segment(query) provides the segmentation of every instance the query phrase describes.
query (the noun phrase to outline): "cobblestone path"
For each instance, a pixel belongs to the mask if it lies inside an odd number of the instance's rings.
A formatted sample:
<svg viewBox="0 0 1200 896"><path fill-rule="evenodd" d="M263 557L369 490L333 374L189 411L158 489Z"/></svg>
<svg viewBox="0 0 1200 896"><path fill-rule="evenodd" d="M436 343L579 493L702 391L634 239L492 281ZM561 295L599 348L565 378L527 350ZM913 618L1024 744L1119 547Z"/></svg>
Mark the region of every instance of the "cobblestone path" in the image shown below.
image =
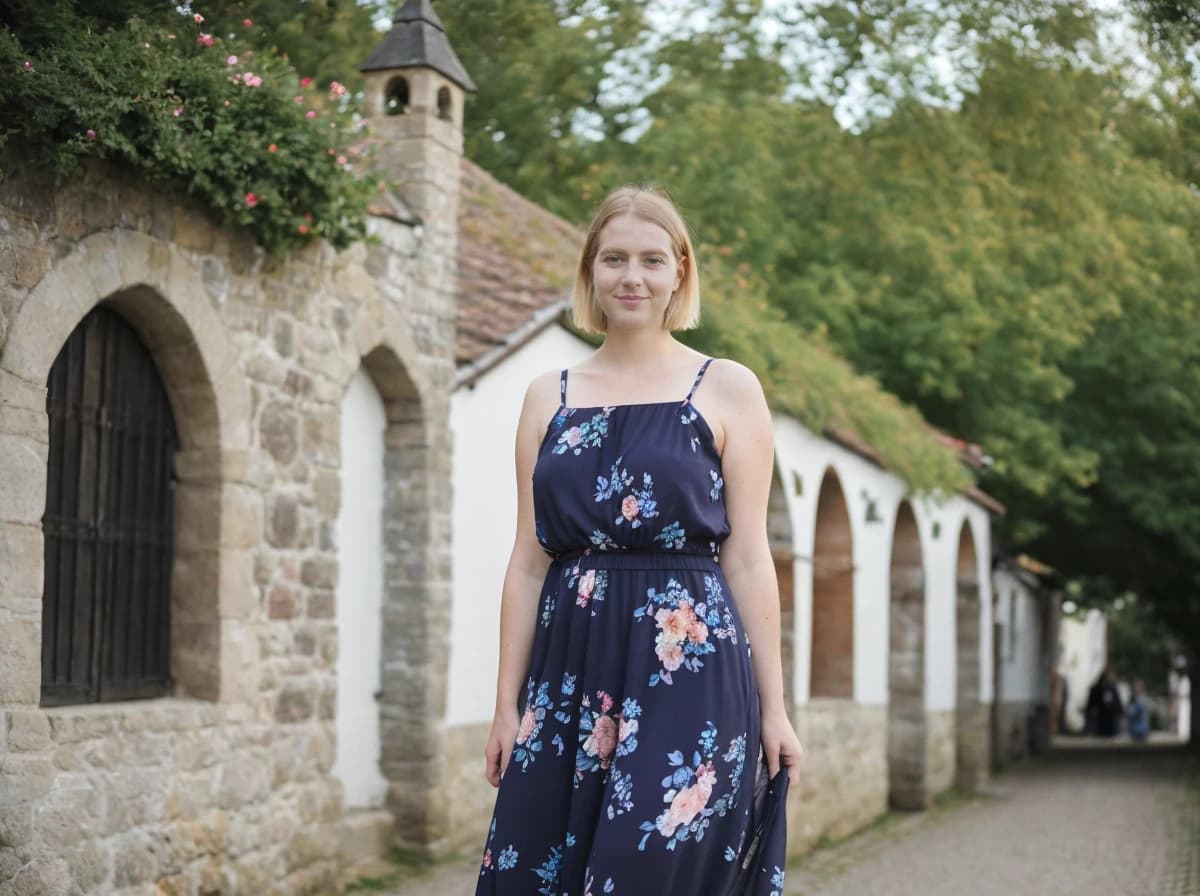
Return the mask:
<svg viewBox="0 0 1200 896"><path fill-rule="evenodd" d="M1177 747L1094 746L1067 746L992 781L984 795L954 802L922 814L893 814L865 832L796 860L790 867L785 896L1200 896L1200 780L1188 755ZM478 867L474 857L423 871L407 870L385 891L392 896L471 896Z"/></svg>
<svg viewBox="0 0 1200 896"><path fill-rule="evenodd" d="M1187 754L1175 747L1085 746L1062 747L1049 756L993 780L984 796L918 816L891 816L876 828L800 859L789 870L786 896L1044 896L1192 896L1200 893L1200 791Z"/></svg>

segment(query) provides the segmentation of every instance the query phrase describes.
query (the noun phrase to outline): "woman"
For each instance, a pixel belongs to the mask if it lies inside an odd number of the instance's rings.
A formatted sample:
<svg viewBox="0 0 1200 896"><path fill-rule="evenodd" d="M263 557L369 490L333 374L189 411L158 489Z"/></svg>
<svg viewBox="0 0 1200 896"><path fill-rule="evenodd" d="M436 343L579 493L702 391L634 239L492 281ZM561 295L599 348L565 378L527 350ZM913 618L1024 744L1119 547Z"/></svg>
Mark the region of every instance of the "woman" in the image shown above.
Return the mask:
<svg viewBox="0 0 1200 896"><path fill-rule="evenodd" d="M783 891L785 785L798 777L801 748L786 714L781 674L778 589L766 534L766 511L773 466L773 429L761 386L752 372L733 361L707 359L675 340L671 332L696 325L699 313L698 271L686 226L667 196L650 188L622 187L605 199L588 231L577 271L574 306L576 324L605 334L603 345L581 365L535 378L526 394L516 441L518 532L503 587L497 703L486 750L487 778L500 788L476 894L572 896L612 893L618 896L776 896Z"/></svg>

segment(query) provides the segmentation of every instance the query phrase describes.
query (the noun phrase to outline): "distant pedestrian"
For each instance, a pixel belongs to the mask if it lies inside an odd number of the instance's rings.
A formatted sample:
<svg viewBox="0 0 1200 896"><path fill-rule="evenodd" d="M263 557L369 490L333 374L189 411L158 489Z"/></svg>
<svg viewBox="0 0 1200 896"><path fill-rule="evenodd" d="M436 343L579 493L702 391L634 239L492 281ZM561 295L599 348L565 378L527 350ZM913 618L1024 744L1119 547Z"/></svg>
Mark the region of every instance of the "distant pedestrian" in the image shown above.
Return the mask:
<svg viewBox="0 0 1200 896"><path fill-rule="evenodd" d="M1106 666L1090 690L1087 703L1086 717L1088 721L1088 733L1104 737L1112 737L1118 733L1119 721L1122 716L1122 703L1112 670Z"/></svg>
<svg viewBox="0 0 1200 896"><path fill-rule="evenodd" d="M1134 741L1145 741L1149 733L1149 711L1145 693L1145 689L1143 681L1139 679L1134 682L1133 693L1128 706L1128 716L1129 732Z"/></svg>

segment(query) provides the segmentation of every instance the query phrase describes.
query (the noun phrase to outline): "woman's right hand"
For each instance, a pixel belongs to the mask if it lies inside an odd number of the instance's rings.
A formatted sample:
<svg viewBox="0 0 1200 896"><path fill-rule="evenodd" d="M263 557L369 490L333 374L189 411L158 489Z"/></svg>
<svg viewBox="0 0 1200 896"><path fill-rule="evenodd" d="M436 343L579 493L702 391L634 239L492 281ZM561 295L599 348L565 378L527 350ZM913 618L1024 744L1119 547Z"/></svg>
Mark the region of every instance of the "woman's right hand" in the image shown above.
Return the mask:
<svg viewBox="0 0 1200 896"><path fill-rule="evenodd" d="M508 765L514 746L519 727L519 716L514 708L512 711L496 712L485 749L486 775L489 782L493 787L498 787L501 779Z"/></svg>

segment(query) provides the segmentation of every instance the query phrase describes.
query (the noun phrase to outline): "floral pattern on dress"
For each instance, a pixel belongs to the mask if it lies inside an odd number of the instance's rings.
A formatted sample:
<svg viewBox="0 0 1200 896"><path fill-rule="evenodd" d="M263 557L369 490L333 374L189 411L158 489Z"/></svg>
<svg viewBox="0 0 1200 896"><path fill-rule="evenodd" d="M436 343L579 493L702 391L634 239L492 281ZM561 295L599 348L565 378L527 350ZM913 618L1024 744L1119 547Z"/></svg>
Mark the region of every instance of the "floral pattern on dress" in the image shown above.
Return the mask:
<svg viewBox="0 0 1200 896"><path fill-rule="evenodd" d="M584 696L581 702L579 733L580 744L577 755L575 771L576 787L587 774L599 771L608 772L615 758L630 755L636 748L641 708L636 700L626 698L619 713L612 714L614 703L612 696L603 690L596 693L595 709L588 695Z"/></svg>
<svg viewBox="0 0 1200 896"><path fill-rule="evenodd" d="M567 587L575 592L575 605L581 608L588 608L593 602L598 603L604 600L608 585L608 571L591 569L581 573L580 565L577 563L567 571ZM591 615L596 616L596 610L593 605Z"/></svg>
<svg viewBox="0 0 1200 896"><path fill-rule="evenodd" d="M571 452L575 455L580 455L585 448L599 448L608 432L609 419L614 407L603 407L589 420L562 430L553 449L553 453L560 454ZM564 426L568 419L575 413L575 409L563 408L554 419L552 426L556 428Z"/></svg>
<svg viewBox="0 0 1200 896"><path fill-rule="evenodd" d="M660 683L673 684L672 674L682 668L696 673L704 666L703 657L716 651L714 640L732 639L736 644L736 632L731 613L723 598L720 585L713 576L705 576L705 601L699 602L674 578L669 579L664 590L648 589L646 604L634 611L635 619L651 618L656 622L655 651L662 668L649 676L649 685L653 687Z"/></svg>
<svg viewBox="0 0 1200 896"><path fill-rule="evenodd" d="M547 713L554 705L548 694L548 682L543 682L538 688L535 696L533 692L534 683L531 678L528 685L527 705L520 723L515 746L510 761L519 765L524 772L544 747L539 739Z"/></svg>
<svg viewBox="0 0 1200 896"><path fill-rule="evenodd" d="M709 721L698 739L698 745L689 762L682 751L676 750L667 755L667 761L673 771L662 779L664 809L654 821L644 821L639 828L645 833L638 845L639 851L644 851L649 840L656 832L666 839L666 849L674 850L679 843L692 839L701 841L714 816L721 817L735 808L745 762L747 736L743 734L733 737L721 759L727 766L732 765L729 775L730 789L709 805L720 775L716 766L718 729Z"/></svg>

